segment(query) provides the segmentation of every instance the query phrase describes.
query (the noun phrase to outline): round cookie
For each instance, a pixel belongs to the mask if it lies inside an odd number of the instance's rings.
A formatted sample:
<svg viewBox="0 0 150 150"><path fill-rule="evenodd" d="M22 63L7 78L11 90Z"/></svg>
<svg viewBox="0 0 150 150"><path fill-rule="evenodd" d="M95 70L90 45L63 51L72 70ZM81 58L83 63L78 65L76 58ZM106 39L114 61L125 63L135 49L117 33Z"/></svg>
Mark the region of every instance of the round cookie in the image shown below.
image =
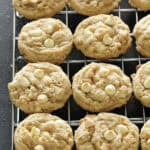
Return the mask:
<svg viewBox="0 0 150 150"><path fill-rule="evenodd" d="M142 104L148 107L150 107L150 61L146 63L140 66L141 67L137 70L136 74L135 74L132 76L133 80L133 87L134 93L137 99L141 101Z"/></svg>
<svg viewBox="0 0 150 150"><path fill-rule="evenodd" d="M134 7L137 8L139 8L143 10L150 10L150 1L148 0L129 0L129 4Z"/></svg>
<svg viewBox="0 0 150 150"><path fill-rule="evenodd" d="M142 150L149 150L150 148L150 120L148 120L144 125L141 130L140 136L141 140L141 142Z"/></svg>
<svg viewBox="0 0 150 150"><path fill-rule="evenodd" d="M120 115L109 113L101 113L96 116L97 115L88 115L79 122L81 123L79 127L75 132L75 141L77 149L78 150L138 150L139 140L139 131L138 129L127 117Z"/></svg>
<svg viewBox="0 0 150 150"><path fill-rule="evenodd" d="M33 19L37 19L41 18L54 16L57 12L61 11L65 6L66 0L60 0L62 1L58 0L13 0L13 5L16 10L22 15L27 18L32 20Z"/></svg>
<svg viewBox="0 0 150 150"><path fill-rule="evenodd" d="M41 61L54 63L58 64L63 63L65 59L71 51L73 40L72 34L69 28L61 21L57 19L52 18L48 18L46 19L42 19L35 21L33 21L25 25L21 30L20 35L19 33L18 47L21 54L24 55L25 59L26 59L31 62L41 62Z"/></svg>
<svg viewBox="0 0 150 150"><path fill-rule="evenodd" d="M14 138L14 142L16 150L52 150L53 147L53 150L71 150L73 145L73 135L72 130L68 124L63 120L56 116L50 115L51 114L38 113L40 114L35 114L31 115L24 120L20 123L15 131Z"/></svg>
<svg viewBox="0 0 150 150"><path fill-rule="evenodd" d="M89 16L96 15L100 14L109 13L115 8L118 7L119 4L121 0L100 0L102 1L96 0L81 0L83 1L79 0L68 0L69 6L76 10L78 13Z"/></svg>
<svg viewBox="0 0 150 150"><path fill-rule="evenodd" d="M91 112L96 112L109 111L115 108L120 107L123 105L127 103L127 102L130 98L132 93L132 86L129 77L128 77L122 72L120 68L114 65L101 63L92 63L82 68L79 72L74 75L72 87L73 93L74 98L78 105L80 105L82 108Z"/></svg>
<svg viewBox="0 0 150 150"><path fill-rule="evenodd" d="M141 19L135 26L133 32L134 36L136 39L136 48L138 52L142 55L146 57L150 57L150 15L147 15L147 16Z"/></svg>
<svg viewBox="0 0 150 150"><path fill-rule="evenodd" d="M130 32L128 27L119 17L111 15L107 15L101 14L102 15L93 16L86 19L81 22L77 27L74 36L74 41L75 45L85 56L100 59L107 59L115 57L117 57L121 54L124 54L130 46L131 44L131 38L129 32Z"/></svg>
<svg viewBox="0 0 150 150"><path fill-rule="evenodd" d="M45 62L41 63L30 63L28 64L16 74L12 82L9 83L8 86L10 96L13 103L23 111L27 113L46 112L51 112L60 108L62 108L71 94L71 84L67 76L66 75L59 66L54 65L49 63L43 63Z"/></svg>

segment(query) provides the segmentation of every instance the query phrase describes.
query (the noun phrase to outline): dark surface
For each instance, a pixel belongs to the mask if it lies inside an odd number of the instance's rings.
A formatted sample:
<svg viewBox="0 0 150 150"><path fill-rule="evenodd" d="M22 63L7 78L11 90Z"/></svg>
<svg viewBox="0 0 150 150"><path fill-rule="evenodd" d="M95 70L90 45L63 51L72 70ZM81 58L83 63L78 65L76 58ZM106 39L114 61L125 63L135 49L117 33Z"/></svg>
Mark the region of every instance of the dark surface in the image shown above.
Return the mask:
<svg viewBox="0 0 150 150"><path fill-rule="evenodd" d="M11 104L9 100L7 89L7 84L8 82L11 78L11 69L10 65L12 61L11 57L12 51L12 15L11 0L0 0L0 150L10 150L11 148Z"/></svg>
<svg viewBox="0 0 150 150"><path fill-rule="evenodd" d="M8 81L10 81L12 77L12 71L10 66L12 62L12 41L13 15L11 3L12 0L0 0L0 150L11 150L11 104L9 100L7 86ZM143 108L141 104L133 98L127 103L127 116L130 118L143 118ZM70 114L71 120L78 120L82 118L87 112L83 110L78 106L77 106L71 96L70 103L70 110L71 110ZM132 31L135 22L135 12L122 12L121 17L129 26ZM67 16L69 17L69 26L73 31L78 23L83 20L84 16L76 14ZM128 62L124 62L125 73L130 76L131 74L135 72L135 68L138 63L138 59L136 61ZM72 77L81 67L85 65L84 63L70 63L69 68L70 80ZM54 114L59 116L68 121L68 108L66 103L66 106L58 111L54 112ZM28 21L23 18L16 17L16 37L20 31L21 27ZM75 51L74 47L69 59L72 60L84 60L85 58L79 51ZM123 56L126 60L127 57L134 58L139 58L135 49L135 45L133 44L129 51ZM24 66L25 62L21 60L21 61L16 62L16 71L21 69ZM124 107L120 108L112 111L119 114L124 114ZM128 0L124 0L121 4L121 8L129 8L127 1ZM60 19L65 22L65 15L56 15L55 17ZM150 117L150 109L146 108L145 107L146 117ZM20 116L19 121L24 119L26 115L22 112L20 112ZM122 63L120 62L110 61L110 63L115 64L121 67ZM67 73L68 72L66 63L62 65L64 71ZM148 13L138 13L140 19ZM20 55L16 45L16 60ZM77 128L77 126L72 126L73 130ZM141 128L142 124L136 124ZM144 61L141 62L144 63Z"/></svg>

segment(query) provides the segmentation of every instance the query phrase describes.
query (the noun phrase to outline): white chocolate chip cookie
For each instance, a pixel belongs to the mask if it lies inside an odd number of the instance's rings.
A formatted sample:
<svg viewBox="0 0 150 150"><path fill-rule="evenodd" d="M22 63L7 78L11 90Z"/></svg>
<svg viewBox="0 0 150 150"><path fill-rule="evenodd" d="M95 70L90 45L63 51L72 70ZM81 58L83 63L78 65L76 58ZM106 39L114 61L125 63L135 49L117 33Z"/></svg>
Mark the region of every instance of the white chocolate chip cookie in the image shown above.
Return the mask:
<svg viewBox="0 0 150 150"><path fill-rule="evenodd" d="M42 113L38 113L40 114L35 114L31 115L21 122L18 126L15 132L14 137L14 142L16 150L71 150L73 145L73 135L72 130L68 124L65 121L58 117L48 114Z"/></svg>
<svg viewBox="0 0 150 150"><path fill-rule="evenodd" d="M12 82L9 83L8 86L10 97L13 103L23 111L27 113L46 112L51 112L60 108L62 108L71 94L71 84L67 76L66 75L59 66L54 65L49 63L43 63L45 62L41 63L31 63L27 64L24 68L17 73L16 74Z"/></svg>
<svg viewBox="0 0 150 150"><path fill-rule="evenodd" d="M58 64L63 63L66 58L70 52L72 47L73 39L72 34L69 28L61 21L57 19L52 18L48 18L46 19L42 19L35 21L33 21L25 25L22 29L20 34L19 35L18 46L21 54L24 55L25 59L31 62L41 62L41 61L54 63Z"/></svg>
<svg viewBox="0 0 150 150"><path fill-rule="evenodd" d="M136 8L139 8L143 10L150 10L150 0L129 0L130 5Z"/></svg>
<svg viewBox="0 0 150 150"><path fill-rule="evenodd" d="M97 115L87 115L85 118L81 119L79 128L75 131L75 141L77 150L138 150L139 140L139 131L137 127L132 123L131 123L129 119L124 116L110 113L101 113L96 116Z"/></svg>
<svg viewBox="0 0 150 150"><path fill-rule="evenodd" d="M76 29L74 36L74 41L75 45L85 56L93 58L102 59L107 59L115 57L117 57L122 54L123 54L127 51L131 44L131 38L129 33L130 31L128 27L119 17L111 15L107 15L101 14L101 15L89 17L81 22Z"/></svg>
<svg viewBox="0 0 150 150"><path fill-rule="evenodd" d="M144 125L141 130L140 136L141 140L141 142L142 150L149 150L150 148L150 120L148 120Z"/></svg>
<svg viewBox="0 0 150 150"><path fill-rule="evenodd" d="M142 104L148 107L150 107L150 61L142 65L141 66L137 71L136 74L135 74L131 77L133 77L133 85L134 93L137 99L141 101Z"/></svg>
<svg viewBox="0 0 150 150"><path fill-rule="evenodd" d="M13 0L13 5L14 7L20 14L29 19L36 19L41 18L54 16L57 12L61 11L65 6L66 0Z"/></svg>
<svg viewBox="0 0 150 150"><path fill-rule="evenodd" d="M147 16L141 19L135 26L133 32L134 36L136 39L136 48L138 52L142 55L146 57L150 57L150 15L147 15Z"/></svg>
<svg viewBox="0 0 150 150"><path fill-rule="evenodd" d="M92 112L96 112L109 111L116 108L121 106L127 103L127 102L130 98L132 93L132 86L129 77L128 77L122 72L120 68L114 65L101 63L91 63L83 68L77 73L74 75L73 80L72 91L73 89L73 95L76 102L84 109Z"/></svg>
<svg viewBox="0 0 150 150"><path fill-rule="evenodd" d="M78 13L89 16L96 15L100 14L109 13L115 8L118 7L119 4L121 0L81 0L83 1L79 0L68 0L68 2L69 6L76 10Z"/></svg>

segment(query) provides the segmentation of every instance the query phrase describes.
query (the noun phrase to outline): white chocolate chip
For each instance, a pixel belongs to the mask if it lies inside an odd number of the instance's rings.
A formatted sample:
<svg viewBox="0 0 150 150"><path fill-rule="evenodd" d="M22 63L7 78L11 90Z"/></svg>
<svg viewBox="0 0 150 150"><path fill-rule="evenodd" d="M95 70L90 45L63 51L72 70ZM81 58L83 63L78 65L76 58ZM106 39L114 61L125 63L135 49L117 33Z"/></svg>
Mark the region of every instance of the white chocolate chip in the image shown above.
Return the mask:
<svg viewBox="0 0 150 150"><path fill-rule="evenodd" d="M46 137L50 137L50 136L49 132L45 131L43 133L42 131L42 136Z"/></svg>
<svg viewBox="0 0 150 150"><path fill-rule="evenodd" d="M107 85L105 88L105 92L109 95L111 96L115 94L116 93L116 89L114 85L110 84L111 85Z"/></svg>
<svg viewBox="0 0 150 150"><path fill-rule="evenodd" d="M44 103L48 101L48 97L44 94L40 94L37 98L38 101L42 103Z"/></svg>
<svg viewBox="0 0 150 150"><path fill-rule="evenodd" d="M85 30L84 33L84 38L88 38L94 35L93 34L90 30Z"/></svg>
<svg viewBox="0 0 150 150"><path fill-rule="evenodd" d="M36 69L34 72L34 76L40 79L44 77L44 71L40 69Z"/></svg>
<svg viewBox="0 0 150 150"><path fill-rule="evenodd" d="M150 29L149 25L146 29L145 33L148 34L150 34Z"/></svg>
<svg viewBox="0 0 150 150"><path fill-rule="evenodd" d="M50 80L52 79L48 76L44 76L43 81L45 84L49 84L52 83L53 80Z"/></svg>
<svg viewBox="0 0 150 150"><path fill-rule="evenodd" d="M98 82L100 79L98 75L97 74L93 76L93 78L94 82Z"/></svg>
<svg viewBox="0 0 150 150"><path fill-rule="evenodd" d="M90 119L86 118L85 125L86 128L89 128L94 126L94 122Z"/></svg>
<svg viewBox="0 0 150 150"><path fill-rule="evenodd" d="M55 123L55 125L59 127L66 128L66 125L65 125L63 120L56 120Z"/></svg>
<svg viewBox="0 0 150 150"><path fill-rule="evenodd" d="M32 36L38 37L42 35L43 31L39 28L38 29L29 31L29 34Z"/></svg>
<svg viewBox="0 0 150 150"><path fill-rule="evenodd" d="M47 33L51 34L53 31L53 29L51 25L48 25L45 30Z"/></svg>
<svg viewBox="0 0 150 150"><path fill-rule="evenodd" d="M32 127L31 132L34 136L39 136L40 134L40 129L35 127Z"/></svg>
<svg viewBox="0 0 150 150"><path fill-rule="evenodd" d="M55 123L58 124L64 124L64 121L62 120L56 120Z"/></svg>
<svg viewBox="0 0 150 150"><path fill-rule="evenodd" d="M87 82L83 82L85 83L82 83L81 88L82 91L86 93L90 92L91 88L91 84Z"/></svg>
<svg viewBox="0 0 150 150"><path fill-rule="evenodd" d="M29 80L24 77L23 77L17 81L20 83L17 83L24 87L29 87L30 86L30 82L28 81Z"/></svg>
<svg viewBox="0 0 150 150"><path fill-rule="evenodd" d="M34 150L45 150L45 149L42 145L38 145L34 147Z"/></svg>
<svg viewBox="0 0 150 150"><path fill-rule="evenodd" d="M113 43L113 39L107 34L103 37L103 43L108 46L109 46Z"/></svg>
<svg viewBox="0 0 150 150"><path fill-rule="evenodd" d="M22 32L21 35L23 39L24 37L24 39L28 37L28 34L26 32Z"/></svg>
<svg viewBox="0 0 150 150"><path fill-rule="evenodd" d="M105 77L109 75L110 71L106 68L101 68L99 72L100 76Z"/></svg>
<svg viewBox="0 0 150 150"><path fill-rule="evenodd" d="M116 25L115 24L115 22L113 18L108 18L105 20L105 24L112 26Z"/></svg>
<svg viewBox="0 0 150 150"><path fill-rule="evenodd" d="M148 78L146 78L144 82L144 87L148 89L150 89L150 77Z"/></svg>
<svg viewBox="0 0 150 150"><path fill-rule="evenodd" d="M128 93L130 93L128 88L126 87L128 86L122 86L121 88L120 86L120 90L119 88L120 92L118 96L121 98L124 98L130 94Z"/></svg>
<svg viewBox="0 0 150 150"><path fill-rule="evenodd" d="M46 39L44 42L45 47L50 48L54 47L54 43L55 44L53 40L51 39Z"/></svg>
<svg viewBox="0 0 150 150"><path fill-rule="evenodd" d="M117 132L123 134L121 135L126 135L128 133L128 129L125 125L121 125L121 124L117 126L116 129Z"/></svg>
<svg viewBox="0 0 150 150"><path fill-rule="evenodd" d="M116 137L116 133L112 130L107 130L104 134L104 138L109 141L111 141L115 139Z"/></svg>
<svg viewBox="0 0 150 150"><path fill-rule="evenodd" d="M118 30L119 34L125 37L128 36L128 32L124 30L119 30L119 32Z"/></svg>

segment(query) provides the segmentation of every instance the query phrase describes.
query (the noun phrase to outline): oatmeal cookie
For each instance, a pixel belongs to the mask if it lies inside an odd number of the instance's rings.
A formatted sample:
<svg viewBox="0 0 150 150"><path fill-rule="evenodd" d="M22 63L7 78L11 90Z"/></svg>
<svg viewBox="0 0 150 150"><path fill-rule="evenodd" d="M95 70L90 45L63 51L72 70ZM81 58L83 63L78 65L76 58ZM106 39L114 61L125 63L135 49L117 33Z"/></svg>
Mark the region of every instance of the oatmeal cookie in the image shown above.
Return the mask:
<svg viewBox="0 0 150 150"><path fill-rule="evenodd" d="M150 10L150 0L129 0L129 4L133 7L142 9L143 10Z"/></svg>
<svg viewBox="0 0 150 150"><path fill-rule="evenodd" d="M142 55L146 57L150 57L150 15L147 15L147 16L141 19L135 26L133 32L134 36L136 39L136 48L138 52Z"/></svg>
<svg viewBox="0 0 150 150"><path fill-rule="evenodd" d="M115 57L117 57L121 54L124 54L130 46L131 44L131 38L129 32L130 32L129 28L119 17L111 15L107 15L101 14L102 15L93 16L86 19L81 22L77 27L74 36L74 41L75 45L85 56L100 59L107 59Z"/></svg>
<svg viewBox="0 0 150 150"><path fill-rule="evenodd" d="M139 140L139 131L138 129L127 117L120 115L109 113L101 113L96 116L97 115L88 115L79 122L81 123L79 127L75 132L75 141L77 149L78 150L138 150Z"/></svg>
<svg viewBox="0 0 150 150"><path fill-rule="evenodd" d="M14 137L14 141L16 149L17 150L52 150L53 147L53 150L71 150L73 145L73 135L71 127L63 120L58 117L49 114L39 113L40 114L35 114L31 115L21 122L18 126L15 132Z"/></svg>
<svg viewBox="0 0 150 150"><path fill-rule="evenodd" d="M45 19L41 19L36 21L32 21L32 22L25 25L21 30L20 35L19 33L18 47L20 51L20 52L25 58L27 60L31 62L41 62L41 61L54 63L57 64L63 63L65 59L71 51L73 40L72 34L69 28L61 21L57 19L52 18L49 18Z"/></svg>
<svg viewBox="0 0 150 150"><path fill-rule="evenodd" d="M150 120L148 120L144 125L141 130L140 136L141 140L141 142L142 150L149 150L150 148Z"/></svg>
<svg viewBox="0 0 150 150"><path fill-rule="evenodd" d="M54 16L57 12L61 11L65 6L66 2L66 0L13 0L13 5L16 10L22 15L27 18L32 20L33 19L37 19L41 18Z"/></svg>
<svg viewBox="0 0 150 150"><path fill-rule="evenodd" d="M134 74L132 75L133 79L133 87L134 93L137 99L141 101L142 104L148 107L150 107L150 61L146 63L140 66L141 67L137 70L136 74Z"/></svg>
<svg viewBox="0 0 150 150"><path fill-rule="evenodd" d="M69 6L78 12L78 13L89 16L96 15L100 14L109 13L115 8L118 7L118 6L121 1L122 0L68 0L68 2Z"/></svg>
<svg viewBox="0 0 150 150"><path fill-rule="evenodd" d="M71 84L68 78L61 68L55 65L48 63L43 63L45 62L41 63L30 63L28 64L16 74L12 82L9 83L8 86L9 91L12 102L23 111L27 113L46 112L51 112L58 109L63 107L65 103L71 94Z"/></svg>
<svg viewBox="0 0 150 150"><path fill-rule="evenodd" d="M129 99L130 99L132 91L132 86L129 77L128 77L122 72L120 68L114 65L102 63L92 63L82 68L79 72L74 75L73 80L72 91L73 89L73 95L76 102L84 109L93 112L109 111L115 108L120 107L125 104L126 104Z"/></svg>

